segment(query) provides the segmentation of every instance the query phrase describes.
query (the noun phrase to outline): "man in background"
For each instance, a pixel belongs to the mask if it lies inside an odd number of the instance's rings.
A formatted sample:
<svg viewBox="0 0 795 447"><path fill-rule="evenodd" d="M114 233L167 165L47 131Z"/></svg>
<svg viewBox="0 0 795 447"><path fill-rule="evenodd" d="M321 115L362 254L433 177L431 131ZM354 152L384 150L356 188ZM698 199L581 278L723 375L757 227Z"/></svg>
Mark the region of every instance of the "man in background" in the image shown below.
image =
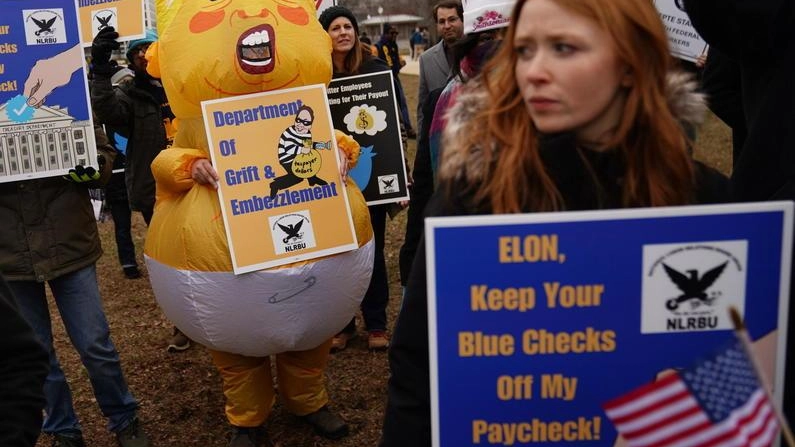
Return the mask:
<svg viewBox="0 0 795 447"><path fill-rule="evenodd" d="M433 17L437 27L437 32L440 37L440 41L429 49L421 54L419 58L419 82L417 116L417 129L423 129L424 116L423 108L430 92L445 86L451 73L451 65L453 60L452 45L463 37L463 7L459 0L444 0L434 6L433 11Z"/></svg>
<svg viewBox="0 0 795 447"><path fill-rule="evenodd" d="M419 135L417 141L417 150L413 167L414 181L408 213L404 240L399 253L400 283L405 286L423 230L424 209L433 191L433 174L430 168L431 164L429 142L429 131L436 102L447 83L452 71L453 57L452 45L464 36L463 5L456 0L444 0L433 7L433 15L441 41L419 56L419 88L417 118Z"/></svg>
<svg viewBox="0 0 795 447"><path fill-rule="evenodd" d="M155 182L150 166L155 157L173 142L175 131L172 123L175 117L171 110L165 91L159 79L153 78L147 71L146 49L157 40L157 34L149 29L144 38L130 42L126 55L130 66L135 73L134 80L127 88L114 88L111 81L114 69L110 61L112 51L119 48L118 34L113 27L107 27L99 32L92 43L91 51L94 80L91 85L91 103L100 121L107 126L131 130L127 141L125 177L130 207L134 210L141 212L146 223L150 223L153 213L155 201ZM190 340L175 326L167 347L168 351L182 351L190 348Z"/></svg>
<svg viewBox="0 0 795 447"><path fill-rule="evenodd" d="M125 180L126 158L127 143L129 139L129 129L110 126L104 126L111 144L118 151L113 166L113 174L105 188L105 199L113 220L115 240L117 247L118 257L125 277L129 279L136 279L142 277L136 259L135 248L131 232L131 223L132 215ZM134 72L127 67L118 67L110 79L114 88L128 89L134 79Z"/></svg>
<svg viewBox="0 0 795 447"><path fill-rule="evenodd" d="M419 27L416 27L410 37L409 41L411 50L410 55L412 61L416 59L417 55L416 54L416 45L422 41L422 35Z"/></svg>

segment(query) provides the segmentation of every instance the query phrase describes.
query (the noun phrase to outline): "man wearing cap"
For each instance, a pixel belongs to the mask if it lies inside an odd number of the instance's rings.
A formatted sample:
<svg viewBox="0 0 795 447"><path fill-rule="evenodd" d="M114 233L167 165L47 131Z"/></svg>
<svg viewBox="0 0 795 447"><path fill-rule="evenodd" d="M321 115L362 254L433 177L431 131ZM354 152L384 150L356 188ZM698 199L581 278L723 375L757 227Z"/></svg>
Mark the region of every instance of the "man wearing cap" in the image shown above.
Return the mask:
<svg viewBox="0 0 795 447"><path fill-rule="evenodd" d="M98 33L93 42L91 49L94 80L91 86L91 99L93 108L101 122L111 127L131 129L126 148L126 161L125 178L130 206L133 210L141 212L147 225L151 222L155 201L155 182L150 166L160 151L172 144L175 131L172 124L174 117L161 83L147 72L146 49L158 39L154 30L147 30L145 37L130 42L126 56L135 74L133 82L114 90L111 79L115 69L110 60L112 51L119 48L118 34L113 27L106 27ZM168 351L181 351L189 348L191 342L175 327L168 345Z"/></svg>
<svg viewBox="0 0 795 447"><path fill-rule="evenodd" d="M114 227L114 232L118 256L125 277L129 279L136 279L141 277L136 258L135 248L131 233L131 221L132 215L125 180L126 156L127 142L129 138L129 129L106 125L105 129L111 143L118 152L113 165L113 174L105 188L105 198L111 213ZM128 68L119 66L111 77L111 84L116 88L128 88L134 80L134 72Z"/></svg>
<svg viewBox="0 0 795 447"><path fill-rule="evenodd" d="M164 124L164 120L171 121L174 117L170 110L164 89L159 81L146 72L147 61L144 56L150 44L156 41L158 36L150 29L144 38L130 42L126 55L135 74L134 83L127 88L113 89L111 78L113 74L113 68L110 64L111 51L120 46L116 39L118 35L112 27L105 27L96 37L92 45L92 62L95 78L91 89L92 105L101 121L108 125L128 128L132 130L128 144L128 166L126 178L130 202L132 209L141 212L147 224L151 219L155 198L155 183L150 169L150 165L155 156L170 143L169 138L173 138Z"/></svg>
<svg viewBox="0 0 795 447"><path fill-rule="evenodd" d="M450 75L453 56L451 46L463 36L463 8L459 0L443 0L433 7L433 17L437 27L437 33L441 38L440 42L421 54L419 58L419 82L417 116L417 129L421 132L425 117L422 109L431 91L445 87Z"/></svg>

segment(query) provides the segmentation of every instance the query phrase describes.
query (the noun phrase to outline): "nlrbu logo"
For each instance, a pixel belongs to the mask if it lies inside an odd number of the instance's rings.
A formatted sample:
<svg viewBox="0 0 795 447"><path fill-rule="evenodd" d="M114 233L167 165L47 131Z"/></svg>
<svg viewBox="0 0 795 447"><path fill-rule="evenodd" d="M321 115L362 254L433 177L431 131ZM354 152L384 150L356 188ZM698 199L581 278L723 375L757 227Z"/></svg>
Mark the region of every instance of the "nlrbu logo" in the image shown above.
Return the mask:
<svg viewBox="0 0 795 447"><path fill-rule="evenodd" d="M92 12L92 22L91 26L92 36L95 37L103 29L109 27L119 28L118 19L118 14L116 8L107 8L105 9L97 10Z"/></svg>
<svg viewBox="0 0 795 447"><path fill-rule="evenodd" d="M316 247L316 243L312 223L309 218L309 214L308 210L305 210L278 216L270 216L269 223L275 254L283 254L297 252Z"/></svg>
<svg viewBox="0 0 795 447"><path fill-rule="evenodd" d="M647 244L643 248L642 311L641 333L656 333L731 329L732 325L725 311L727 307L736 307L742 314L745 304L745 293L748 240L726 240L722 241L697 241L667 244Z"/></svg>
<svg viewBox="0 0 795 447"><path fill-rule="evenodd" d="M63 12L63 9L47 9L45 10L23 10L24 25L26 37L26 43L29 45L41 45L67 43Z"/></svg>

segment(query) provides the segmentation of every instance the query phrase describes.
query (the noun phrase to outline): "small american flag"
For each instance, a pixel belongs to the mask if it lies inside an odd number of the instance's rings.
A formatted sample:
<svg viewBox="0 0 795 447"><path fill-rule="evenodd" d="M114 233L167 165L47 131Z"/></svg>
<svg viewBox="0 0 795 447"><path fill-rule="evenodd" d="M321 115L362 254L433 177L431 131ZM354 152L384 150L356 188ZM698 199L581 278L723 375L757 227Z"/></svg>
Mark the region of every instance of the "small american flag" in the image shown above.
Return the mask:
<svg viewBox="0 0 795 447"><path fill-rule="evenodd" d="M752 364L739 340L712 357L701 361L694 367L674 373L656 382L641 387L603 405L607 415L630 447L739 447L744 446L765 447L773 444L779 428L773 406L759 382Z"/></svg>

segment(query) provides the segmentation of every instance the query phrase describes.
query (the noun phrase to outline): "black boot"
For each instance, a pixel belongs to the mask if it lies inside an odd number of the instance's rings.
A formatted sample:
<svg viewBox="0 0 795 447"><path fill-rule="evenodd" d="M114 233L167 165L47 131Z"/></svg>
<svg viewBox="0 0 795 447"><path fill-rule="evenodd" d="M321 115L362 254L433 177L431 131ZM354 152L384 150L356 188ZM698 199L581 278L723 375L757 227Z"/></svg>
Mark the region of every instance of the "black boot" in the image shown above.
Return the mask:
<svg viewBox="0 0 795 447"><path fill-rule="evenodd" d="M233 433L228 447L272 447L274 446L269 439L266 428L264 426L252 427L242 427L232 426Z"/></svg>
<svg viewBox="0 0 795 447"><path fill-rule="evenodd" d="M307 422L312 426L317 434L326 438L334 440L341 439L349 434L349 427L339 416L331 412L326 405L318 410L302 417Z"/></svg>

